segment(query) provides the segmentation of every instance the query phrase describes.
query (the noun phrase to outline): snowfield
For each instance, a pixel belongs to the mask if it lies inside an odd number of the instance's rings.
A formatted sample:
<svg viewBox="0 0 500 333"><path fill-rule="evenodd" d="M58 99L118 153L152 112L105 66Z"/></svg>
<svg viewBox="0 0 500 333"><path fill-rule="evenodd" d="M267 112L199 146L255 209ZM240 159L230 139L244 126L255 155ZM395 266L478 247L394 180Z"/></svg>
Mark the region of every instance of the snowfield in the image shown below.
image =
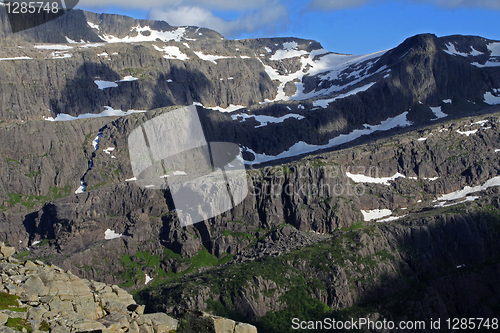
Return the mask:
<svg viewBox="0 0 500 333"><path fill-rule="evenodd" d="M129 111L116 110L108 106L104 106L105 110L100 113L96 114L91 113L81 114L77 117L66 114L58 114L55 119L52 117L43 118L48 121L70 121L89 118L109 117L114 116L124 116L129 115L135 113L143 113L148 111L146 110L127 110Z"/></svg>
<svg viewBox="0 0 500 333"><path fill-rule="evenodd" d="M114 231L115 230L107 229L105 232L105 239L108 240L119 238L123 236L122 234L119 234Z"/></svg>
<svg viewBox="0 0 500 333"><path fill-rule="evenodd" d="M301 63L301 67L297 72L281 74L270 66L266 65L260 60L271 80L277 80L280 82L276 98L272 100L267 100L264 102L269 102L281 100L301 100L330 95L334 93L343 91L378 73L385 71L390 71L386 68L381 68L376 72L369 74L367 73L376 63L380 57L389 50L386 50L366 55L345 55L332 53L323 49L315 50L309 52L296 50L297 45L292 43L284 43L283 49L276 51L271 60L285 59L298 56ZM330 81L348 78L353 80L341 86L333 85L328 88L315 90L305 93L302 80L305 75L313 76L318 75L321 81ZM294 95L288 97L284 92L284 88L287 82L293 82L296 87L296 91Z"/></svg>
<svg viewBox="0 0 500 333"><path fill-rule="evenodd" d="M329 140L328 144L322 145L312 145L302 141L297 142L287 150L275 156L255 153L252 149L243 147L243 149L253 154L256 158L252 161L245 161L244 163L248 165L253 165L295 156L337 146L354 140L364 135L368 135L377 131L386 131L398 127L410 126L412 123L406 119L408 112L403 112L403 113L393 118L389 118L377 125L371 125L365 124L363 129L357 129L347 134L342 134Z"/></svg>
<svg viewBox="0 0 500 333"><path fill-rule="evenodd" d="M361 210L361 212L363 216L365 222L382 218L388 216L392 215L392 211L388 209L376 209L372 210Z"/></svg>
<svg viewBox="0 0 500 333"><path fill-rule="evenodd" d="M137 36L133 37L127 36L123 38L119 38L112 35L100 34L100 37L104 40L109 43L133 43L155 41L158 39L164 42L173 41L180 42L184 35L186 28L184 27L180 27L174 30L170 31L162 31L154 30L147 26L143 27L139 25L138 26L132 27L130 31L133 32L137 32ZM98 29L94 25L94 29ZM144 35L143 32L148 32Z"/></svg>
<svg viewBox="0 0 500 333"><path fill-rule="evenodd" d="M236 58L233 56L224 56L214 55L204 54L203 52L195 51L194 52L198 57L199 58L203 60L213 62L211 63L217 64L216 60L231 58Z"/></svg>
<svg viewBox="0 0 500 333"><path fill-rule="evenodd" d="M464 198L469 194L479 192L485 190L490 187L500 186L500 176L492 178L487 181L482 185L475 186L473 187L465 186L463 189L446 194L439 197L434 201L449 201Z"/></svg>
<svg viewBox="0 0 500 333"><path fill-rule="evenodd" d="M13 57L11 58L0 58L0 61L4 61L17 60L29 60L33 58L27 57Z"/></svg>
<svg viewBox="0 0 500 333"><path fill-rule="evenodd" d="M165 53L164 57L162 58L169 59L182 60L182 61L191 59L178 48L180 47L174 46L165 46L161 48L155 45L153 45L154 48L159 51Z"/></svg>
<svg viewBox="0 0 500 333"><path fill-rule="evenodd" d="M306 118L298 114L288 114L284 116L280 117L275 117L263 115L248 115L243 113L243 114L230 115L233 120L237 120L242 117L241 122L247 121L245 120L252 118L261 123L260 125L255 126L255 128L263 127L268 125L270 123L280 123L284 121L289 118L294 118L298 120L301 120Z"/></svg>
<svg viewBox="0 0 500 333"><path fill-rule="evenodd" d="M435 119L431 119L433 120L437 120L449 116L446 113L442 112L442 107L440 106L438 107L430 107L430 108L436 117ZM442 101L446 103L448 102ZM450 102L451 104L451 99Z"/></svg>
<svg viewBox="0 0 500 333"><path fill-rule="evenodd" d="M406 177L402 174L398 172L393 175L394 176L388 177L382 177L378 178L362 175L364 174L353 174L349 172L346 172L346 176L354 181L354 182L359 183L373 183L377 184L390 185L390 183L389 182L401 177L404 178Z"/></svg>
<svg viewBox="0 0 500 333"><path fill-rule="evenodd" d="M500 104L500 96L497 96L494 95L490 92L486 92L484 95L484 99L485 103L492 105L496 105ZM495 89L496 93L499 95L500 95L500 89Z"/></svg>

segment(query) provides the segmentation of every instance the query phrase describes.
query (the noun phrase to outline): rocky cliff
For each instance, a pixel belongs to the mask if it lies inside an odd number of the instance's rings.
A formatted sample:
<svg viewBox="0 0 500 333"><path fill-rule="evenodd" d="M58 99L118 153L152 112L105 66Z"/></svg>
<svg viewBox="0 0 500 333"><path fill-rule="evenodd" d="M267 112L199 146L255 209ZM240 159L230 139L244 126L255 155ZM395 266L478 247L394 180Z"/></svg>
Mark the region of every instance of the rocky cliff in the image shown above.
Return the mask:
<svg viewBox="0 0 500 333"><path fill-rule="evenodd" d="M308 318L363 316L399 320L411 318L425 320L437 313L442 318L483 314L493 317L497 314L495 278L498 267L498 170L499 114L488 108L485 114L436 124L389 137L382 135L379 139L340 150L313 155L290 163L248 170L249 196L234 209L207 221L184 228L178 223L168 191L142 189L126 179L133 177L127 162L126 138L135 123L144 121L155 115L147 114L119 118L100 128L99 147L92 152L93 167L83 177L88 186L87 192L54 200L24 220L23 238L15 238L17 230L5 233L6 237L31 246L19 255L48 260L83 277L120 285L136 290L146 288L136 294L152 311L175 313L182 307L195 308L244 321L251 321L265 332L277 332L295 316L302 315ZM304 308L293 302L296 298L308 300ZM475 291L456 294L467 285ZM8 209L25 207L23 200ZM401 308L412 308L412 316L408 316ZM117 237L105 236L112 231Z"/></svg>
<svg viewBox="0 0 500 333"><path fill-rule="evenodd" d="M68 14L37 28L16 34L9 33L5 15L1 14L4 38L0 55L1 92L0 107L2 121L13 121L74 116L107 112L150 110L175 105L199 104L218 110L233 111L231 120L217 119L216 127L227 139L244 146L246 159L255 163L279 159L268 156L287 156L289 150L308 153L293 146L304 144L318 146L315 150L334 147L350 141L349 134L389 122L392 126L382 126L384 131L399 126L419 125L441 117L461 116L499 102L497 90L500 85L497 42L474 36L452 36L440 38L430 34L411 37L395 48L368 55L354 56L326 51L315 41L292 38L281 38L246 40L226 40L216 32L195 27L173 27L165 22L138 20L117 15L97 14L74 10ZM443 114L432 111L440 107ZM344 140L333 139L348 135Z"/></svg>
<svg viewBox="0 0 500 333"><path fill-rule="evenodd" d="M180 332L252 333L257 331L253 326L223 318L184 310L179 325L177 320L161 312L157 313L144 314L144 305L138 305L129 293L117 286L81 279L71 273L53 265L47 265L38 260L21 262L11 257L16 252L14 248L0 244L0 272L2 280L2 289L0 293L0 331L5 332L59 332L63 333L74 332L131 332L139 333L144 332L157 333ZM200 323L204 323L204 327L200 327Z"/></svg>

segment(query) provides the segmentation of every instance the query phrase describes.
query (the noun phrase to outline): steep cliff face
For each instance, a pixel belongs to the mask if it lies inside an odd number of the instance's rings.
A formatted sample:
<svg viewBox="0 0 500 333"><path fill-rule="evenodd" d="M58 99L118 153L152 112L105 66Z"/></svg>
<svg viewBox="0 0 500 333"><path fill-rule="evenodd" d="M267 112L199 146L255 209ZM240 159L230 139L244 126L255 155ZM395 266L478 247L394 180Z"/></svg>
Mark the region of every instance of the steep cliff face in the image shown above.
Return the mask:
<svg viewBox="0 0 500 333"><path fill-rule="evenodd" d="M2 120L38 119L63 113L75 116L87 113L97 114L110 107L116 110L148 110L173 105L200 103L208 107L241 108L240 113L280 117L293 114L302 116L301 128L317 129L316 134L302 132L284 145L266 147L246 141L239 142L255 152L277 155L300 141L323 146L332 138L363 128L363 124L376 124L409 110L408 119L414 123L424 122L436 117L429 109L425 112L417 107L419 102L432 107L444 106L443 100L453 99L454 103L446 106L446 114L453 116L471 108L484 107L485 93L496 95L500 79L495 42L478 37L454 36L439 38L433 35L421 35L410 38L396 48L362 56L343 55L326 51L315 41L291 38L281 38L246 40L226 40L214 31L192 27L173 27L165 22L138 20L117 15L97 14L73 10L67 15L41 26L19 34L9 34L5 14L1 15L5 38L0 56L14 60L0 61L2 77ZM282 101L304 101L281 105ZM33 45L37 43L58 43L54 45ZM276 104L258 106L265 101ZM271 127L283 128L278 123Z"/></svg>
<svg viewBox="0 0 500 333"><path fill-rule="evenodd" d="M435 216L420 215L395 224L375 224L352 231L338 232L327 240L276 256L269 256L192 275L166 284L160 288L149 288L140 293L141 297L152 309L172 312L178 306L192 306L256 322L260 332L289 332L293 318L306 318L311 321L329 318L345 319L362 317L382 320L422 320L428 324L431 318L444 320L455 317L472 317L479 314L492 318L498 315L496 300L499 291L496 285L496 275L499 271L498 258L499 253L497 207L494 214L474 212L476 208L457 207L443 210ZM286 227L280 235L289 243L293 239Z"/></svg>
<svg viewBox="0 0 500 333"><path fill-rule="evenodd" d="M149 332L162 333L177 332L182 333L201 332L205 329L211 329L212 332L253 333L257 332L254 326L195 311L184 310L179 322L175 319L161 312L157 313L144 314L144 305L137 304L129 293L117 286L81 279L71 273L53 265L47 265L37 260L33 262L29 260L22 262L10 257L16 250L1 243L0 268L2 275L2 287L0 294L2 301L0 308L0 327L3 332L28 331L75 332ZM200 327L202 322L205 327Z"/></svg>

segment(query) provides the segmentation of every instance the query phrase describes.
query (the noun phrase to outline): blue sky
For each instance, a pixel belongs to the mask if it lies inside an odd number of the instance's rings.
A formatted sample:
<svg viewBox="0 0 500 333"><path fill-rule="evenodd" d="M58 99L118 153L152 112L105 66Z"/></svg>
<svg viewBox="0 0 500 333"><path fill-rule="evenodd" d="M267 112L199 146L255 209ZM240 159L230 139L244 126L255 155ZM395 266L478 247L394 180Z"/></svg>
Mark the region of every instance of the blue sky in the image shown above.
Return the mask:
<svg viewBox="0 0 500 333"><path fill-rule="evenodd" d="M321 43L325 49L335 52L358 54L364 54L395 47L408 37L421 33L433 33L439 36L455 34L477 35L491 39L500 39L500 0L301 0L146 0L142 1L122 0L80 0L77 8L98 12L116 13L144 19L162 19L173 25L194 25L214 29L227 38L294 37L313 39Z"/></svg>

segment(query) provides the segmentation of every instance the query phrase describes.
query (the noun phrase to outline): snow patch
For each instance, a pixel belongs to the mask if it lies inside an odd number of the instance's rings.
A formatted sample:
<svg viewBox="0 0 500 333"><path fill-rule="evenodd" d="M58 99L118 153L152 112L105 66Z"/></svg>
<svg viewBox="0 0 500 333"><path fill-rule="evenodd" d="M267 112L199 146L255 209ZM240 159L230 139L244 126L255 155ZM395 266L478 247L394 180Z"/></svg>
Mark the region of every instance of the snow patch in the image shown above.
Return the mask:
<svg viewBox="0 0 500 333"><path fill-rule="evenodd" d="M61 113L57 115L55 119L52 117L43 118L46 120L51 121L70 121L89 118L109 117L114 116L126 116L135 113L141 113L148 112L145 110L130 110L126 111L118 110L114 110L112 107L106 106L103 107L107 110L97 114L90 113L82 114L76 117L66 114Z"/></svg>
<svg viewBox="0 0 500 333"><path fill-rule="evenodd" d="M99 25L95 24L91 22L89 22L87 21L88 26L94 29L100 30L100 29Z"/></svg>
<svg viewBox="0 0 500 333"><path fill-rule="evenodd" d="M344 94L342 94L336 97L331 99L319 100L313 102L313 106L318 106L324 108L325 108L331 103L336 100L346 98L346 97L354 95L360 92L363 92L367 90L373 86L376 82L372 82L372 83L366 85L352 90Z"/></svg>
<svg viewBox="0 0 500 333"><path fill-rule="evenodd" d="M157 50L161 52L164 52L165 54L163 57L166 59L171 59L180 60L184 61L189 59L189 57L180 50L179 47L175 46L165 46L161 48L155 45L152 46Z"/></svg>
<svg viewBox="0 0 500 333"><path fill-rule="evenodd" d="M18 60L29 60L33 58L27 57L13 57L11 58L0 58L0 61Z"/></svg>
<svg viewBox="0 0 500 333"><path fill-rule="evenodd" d="M456 132L463 135L470 136L471 134L475 134L478 130L479 129L474 129L476 130L464 131L456 130Z"/></svg>
<svg viewBox="0 0 500 333"><path fill-rule="evenodd" d="M284 116L280 117L275 117L263 115L253 115L241 114L237 114L235 115L231 115L232 120L237 120L240 118L242 118L241 122L243 122L250 118L252 118L261 123L260 125L255 126L255 128L263 127L268 125L270 123L281 123L285 121L286 119L290 118L294 118L298 120L301 120L306 118L298 114L288 114Z"/></svg>
<svg viewBox="0 0 500 333"><path fill-rule="evenodd" d="M107 88L111 88L118 87L118 84L114 82L99 80L95 80L94 82L98 87L98 89L103 90Z"/></svg>
<svg viewBox="0 0 500 333"><path fill-rule="evenodd" d="M51 50L66 50L73 49L73 47L72 46L62 45L35 45L37 46L33 46L38 49Z"/></svg>
<svg viewBox="0 0 500 333"><path fill-rule="evenodd" d="M487 123L488 123L489 120L486 119L486 120L477 121L473 123L470 125L469 126L475 125L478 124L482 126L483 126Z"/></svg>
<svg viewBox="0 0 500 333"><path fill-rule="evenodd" d="M484 95L484 99L485 103L489 104L490 105L496 105L500 104L500 96L496 96L494 95L490 92L486 92Z"/></svg>
<svg viewBox="0 0 500 333"><path fill-rule="evenodd" d="M108 240L119 238L123 236L123 234L119 234L114 231L115 230L107 229L105 232L105 239Z"/></svg>
<svg viewBox="0 0 500 333"><path fill-rule="evenodd" d="M207 108L219 111L220 112L230 112L241 109L246 107L241 105L236 105L230 104L228 107L224 108L218 106L214 107L207 107ZM200 106L204 106L202 105L200 104Z"/></svg>
<svg viewBox="0 0 500 333"><path fill-rule="evenodd" d="M465 197L464 199L457 202L452 203L440 202L433 206L436 207L448 207L459 204L461 203L474 201L480 198L479 196L467 196L469 197Z"/></svg>
<svg viewBox="0 0 500 333"><path fill-rule="evenodd" d="M461 190L460 190L443 195L435 200L436 201L447 201L454 200L466 197L469 194L482 191L490 187L499 186L500 186L500 176L499 176L492 178L487 181L482 185L480 185L472 187L466 186Z"/></svg>
<svg viewBox="0 0 500 333"><path fill-rule="evenodd" d="M217 60L229 58L236 58L233 56L225 56L211 55L205 54L201 52L197 51L194 51L195 54L201 59L205 61L209 61L215 63L213 64L217 64Z"/></svg>
<svg viewBox="0 0 500 333"><path fill-rule="evenodd" d="M84 193L86 190L86 186L84 182L82 181L84 180L81 180L81 184L79 188L73 193L77 194Z"/></svg>
<svg viewBox="0 0 500 333"><path fill-rule="evenodd" d="M175 41L180 42L183 37L186 30L184 26L171 31L163 31L153 30L148 26L141 27L143 26L139 25L131 28L131 32L137 32L137 36L133 37L129 36L122 38L118 38L114 36L104 34L100 37L104 40L109 43L131 43L142 42L155 41L158 39L164 42L171 41ZM143 34L143 32L147 32L147 36Z"/></svg>
<svg viewBox="0 0 500 333"><path fill-rule="evenodd" d="M445 103L448 104L452 104L452 99L447 99L442 101Z"/></svg>
<svg viewBox="0 0 500 333"><path fill-rule="evenodd" d="M392 215L392 211L388 209L377 209L373 210L360 210L363 215L364 221L369 221L379 219L388 216Z"/></svg>
<svg viewBox="0 0 500 333"><path fill-rule="evenodd" d="M272 100L265 100L265 102L269 102L281 100L303 100L316 97L328 96L352 86L385 69L384 67L380 68L376 73L366 73L387 50L361 56L351 55L345 55L330 53L323 49L304 53L300 56L301 68L294 73L288 72L281 74L276 70L271 67L266 65L260 60L271 80L277 80L281 83L278 87L276 97ZM355 79L345 85L332 85L328 88L316 90L304 93L304 86L302 80L305 75L313 76L317 75L321 81L334 81L352 77ZM293 82L297 88L296 93L292 96L286 96L284 89L287 82ZM294 47L294 44L290 44L287 48Z"/></svg>
<svg viewBox="0 0 500 333"><path fill-rule="evenodd" d="M98 87L98 89L103 90L107 88L111 88L118 87L118 84L116 83L122 82L126 82L135 81L139 79L132 76L125 76L122 80L118 80L113 82L109 81L99 80L95 80L94 82Z"/></svg>
<svg viewBox="0 0 500 333"><path fill-rule="evenodd" d="M145 274L145 285L146 285L154 279L152 278L147 274Z"/></svg>
<svg viewBox="0 0 500 333"><path fill-rule="evenodd" d="M250 165L262 163L303 154L340 145L354 140L364 135L368 135L377 131L386 131L398 127L410 126L412 123L406 119L408 112L403 112L403 113L393 118L389 118L377 125L371 125L365 124L363 129L357 129L347 134L342 134L329 140L328 144L322 145L313 145L300 141L296 143L287 150L275 156L267 155L265 153L259 154L255 153L251 148L245 148L248 152L252 153L256 158L252 161L245 161L245 164Z"/></svg>
<svg viewBox="0 0 500 333"><path fill-rule="evenodd" d="M121 80L115 81L118 82L126 82L135 81L139 79L132 76L126 76Z"/></svg>
<svg viewBox="0 0 500 333"><path fill-rule="evenodd" d="M270 59L273 60L281 60L295 57L299 57L303 55L309 53L306 51L296 49L298 48L298 44L295 42L286 42L282 44L284 45L282 50L278 50L272 55Z"/></svg>
<svg viewBox="0 0 500 333"><path fill-rule="evenodd" d="M103 46L106 44L102 43L86 43L82 45L79 45L80 48L84 48L97 47Z"/></svg>
<svg viewBox="0 0 500 333"><path fill-rule="evenodd" d="M436 119L433 119L431 120L435 120L443 118L449 116L443 112L442 111L442 107L440 106L437 107L430 107L430 108L436 117Z"/></svg>
<svg viewBox="0 0 500 333"><path fill-rule="evenodd" d="M397 220L402 218L408 215L403 215L401 216L393 216L383 219L382 219L375 222L388 222Z"/></svg>
<svg viewBox="0 0 500 333"><path fill-rule="evenodd" d="M353 174L349 172L346 172L346 176L351 179L356 183L373 183L386 185L390 185L390 183L389 182L401 177L406 178L404 175L398 172L393 175L394 176L388 177L382 177L378 178L362 175L364 174Z"/></svg>
<svg viewBox="0 0 500 333"><path fill-rule="evenodd" d="M101 137L102 137L102 132L99 132L95 139L92 142L92 144L94 148L94 150L97 150L98 149L98 145Z"/></svg>
<svg viewBox="0 0 500 333"><path fill-rule="evenodd" d="M472 63L472 65L482 68L485 67L499 67L500 65L500 59L497 57L500 57L500 42L494 42L496 43L491 43L487 45L488 50L489 49L490 53L490 57L488 61L484 64L480 64L476 62Z"/></svg>
<svg viewBox="0 0 500 333"><path fill-rule="evenodd" d="M111 154L111 152L115 150L115 147L109 147L103 151L106 152L104 153Z"/></svg>
<svg viewBox="0 0 500 333"><path fill-rule="evenodd" d="M455 45L454 46L451 42L446 44L447 50L445 50L443 51L451 55L458 55L464 57L474 56L483 55L483 53L479 51L475 50L472 46L472 51L469 53L463 53L456 50Z"/></svg>

